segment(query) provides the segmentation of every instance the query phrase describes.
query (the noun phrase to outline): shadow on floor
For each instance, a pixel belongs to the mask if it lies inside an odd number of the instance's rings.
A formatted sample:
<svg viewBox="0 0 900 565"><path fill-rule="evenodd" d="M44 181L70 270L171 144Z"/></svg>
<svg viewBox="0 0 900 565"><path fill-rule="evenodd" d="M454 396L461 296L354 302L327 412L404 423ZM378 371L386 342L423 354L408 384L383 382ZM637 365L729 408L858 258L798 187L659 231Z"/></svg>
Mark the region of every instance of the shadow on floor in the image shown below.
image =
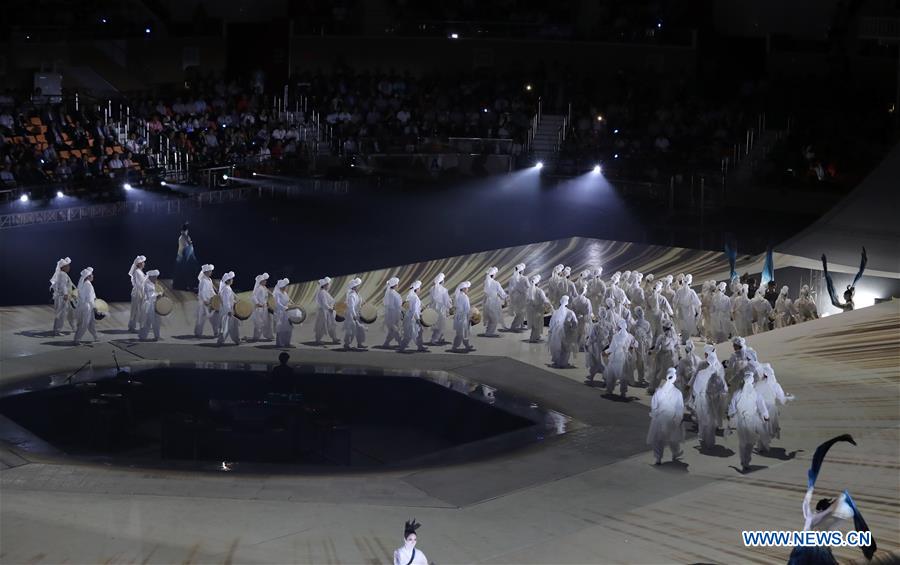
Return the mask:
<svg viewBox="0 0 900 565"><path fill-rule="evenodd" d="M29 330L23 330L25 331L15 333L17 335L34 338L62 337L60 336L56 336L52 330L47 331ZM73 332L60 332L64 335L71 335Z"/></svg>
<svg viewBox="0 0 900 565"><path fill-rule="evenodd" d="M760 457L775 459L785 461L794 459L798 453L803 452L803 450L796 450L788 452L783 448L771 448L765 452L757 452Z"/></svg>
<svg viewBox="0 0 900 565"><path fill-rule="evenodd" d="M693 447L698 450L700 454L714 457L725 458L733 456L736 452L722 445L717 444L710 448L696 446Z"/></svg>
<svg viewBox="0 0 900 565"><path fill-rule="evenodd" d="M743 470L733 465L728 466L735 470L739 473L743 475L750 474L750 473L768 468L768 466L760 465L750 465L747 470Z"/></svg>

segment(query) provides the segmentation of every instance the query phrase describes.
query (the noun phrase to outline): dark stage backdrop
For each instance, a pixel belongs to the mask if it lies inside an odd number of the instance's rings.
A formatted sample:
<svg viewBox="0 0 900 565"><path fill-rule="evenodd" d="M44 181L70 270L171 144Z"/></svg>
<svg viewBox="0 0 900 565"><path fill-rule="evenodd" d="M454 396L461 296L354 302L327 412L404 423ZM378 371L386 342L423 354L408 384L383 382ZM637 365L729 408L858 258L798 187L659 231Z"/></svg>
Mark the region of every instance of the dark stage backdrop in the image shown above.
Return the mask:
<svg viewBox="0 0 900 565"><path fill-rule="evenodd" d="M758 212L709 218L701 231L697 218L668 218L665 210L649 205L623 203L608 186L578 184L542 186L535 180L512 176L459 187L407 189L370 188L339 196L312 196L291 200L262 200L209 206L186 215L135 215L63 224L10 229L0 232L0 256L3 268L0 304L13 305L49 303L49 280L58 257L69 256L73 259L72 279L77 283L78 273L85 266L94 266L98 295L112 301L127 300L131 289L127 271L137 253L148 256L148 268L158 268L166 279L173 275L180 225L189 220L199 262L215 263L218 274L234 269L238 290L251 288L254 275L266 271L275 278L286 276L294 281L309 280L511 246L576 236L697 248L705 246L718 251L722 231L733 232L742 254L761 252L768 241L760 238ZM771 231L763 235L777 241L804 227L803 220L788 217L772 218Z"/></svg>

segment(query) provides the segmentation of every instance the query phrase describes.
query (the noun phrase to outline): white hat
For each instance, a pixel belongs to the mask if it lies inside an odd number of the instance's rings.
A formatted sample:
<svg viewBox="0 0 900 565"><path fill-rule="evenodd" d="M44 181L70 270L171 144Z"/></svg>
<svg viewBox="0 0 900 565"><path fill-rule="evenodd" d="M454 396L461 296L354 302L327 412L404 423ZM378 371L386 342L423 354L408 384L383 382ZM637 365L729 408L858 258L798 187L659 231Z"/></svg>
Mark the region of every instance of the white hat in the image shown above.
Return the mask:
<svg viewBox="0 0 900 565"><path fill-rule="evenodd" d="M410 285L410 289L412 290L416 290L422 287L422 283L420 280L416 280Z"/></svg>
<svg viewBox="0 0 900 565"><path fill-rule="evenodd" d="M146 274L148 278L153 277L157 277L160 275L160 271L155 269L147 272Z"/></svg>
<svg viewBox="0 0 900 565"><path fill-rule="evenodd" d="M471 282L469 281L463 281L458 285L457 290L464 289L471 287Z"/></svg>
<svg viewBox="0 0 900 565"><path fill-rule="evenodd" d="M203 264L201 268L201 272L205 272L214 271L216 267L212 264Z"/></svg>
<svg viewBox="0 0 900 565"><path fill-rule="evenodd" d="M788 294L789 290L789 287L786 285L782 287L780 291L780 294L784 294L784 295Z"/></svg>
<svg viewBox="0 0 900 565"><path fill-rule="evenodd" d="M393 287L399 284L399 278L395 277L390 277L392 278L389 278L386 284L387 287Z"/></svg>
<svg viewBox="0 0 900 565"><path fill-rule="evenodd" d="M349 288L352 289L357 287L361 285L362 281L359 277L356 277L350 281L349 284Z"/></svg>
<svg viewBox="0 0 900 565"><path fill-rule="evenodd" d="M66 257L58 260L57 265L57 269L61 268L63 266L71 264L72 260L68 257Z"/></svg>
<svg viewBox="0 0 900 565"><path fill-rule="evenodd" d="M738 345L736 346L744 347L746 343L745 339L741 336L737 336L732 339L733 346L734 345Z"/></svg>
<svg viewBox="0 0 900 565"><path fill-rule="evenodd" d="M715 346L712 344L706 344L704 348L704 353L708 355L711 354L715 354L716 350Z"/></svg>
<svg viewBox="0 0 900 565"><path fill-rule="evenodd" d="M438 283L436 284L442 283L445 279L445 274L441 271L434 279L434 283Z"/></svg>
<svg viewBox="0 0 900 565"><path fill-rule="evenodd" d="M647 282L653 281L655 279L655 275L653 273L649 273L643 278L645 278Z"/></svg>
<svg viewBox="0 0 900 565"><path fill-rule="evenodd" d="M326 276L321 279L318 280L318 285L321 287L331 283L332 281L331 277Z"/></svg>
<svg viewBox="0 0 900 565"><path fill-rule="evenodd" d="M618 321L617 326L622 329L627 329L628 322L623 318L620 318Z"/></svg>
<svg viewBox="0 0 900 565"><path fill-rule="evenodd" d="M535 284L536 284L541 281L541 276L540 274L536 274L531 277L531 282Z"/></svg>
<svg viewBox="0 0 900 565"><path fill-rule="evenodd" d="M492 276L497 274L498 272L498 268L494 266L493 266L488 269L487 274L488 276Z"/></svg>
<svg viewBox="0 0 900 565"><path fill-rule="evenodd" d="M727 285L725 282L721 282L716 285L716 287L717 289L723 291L724 293L725 289L726 291Z"/></svg>
<svg viewBox="0 0 900 565"><path fill-rule="evenodd" d="M598 267L592 270L594 271L592 272L593 276L598 277L602 275L603 271L602 267Z"/></svg>
<svg viewBox="0 0 900 565"><path fill-rule="evenodd" d="M571 267L567 266L563 268L563 273L565 276L569 276L571 273Z"/></svg>
<svg viewBox="0 0 900 565"><path fill-rule="evenodd" d="M690 284L691 283L693 279L692 274L686 274L684 278L684 280L686 284Z"/></svg>
<svg viewBox="0 0 900 565"><path fill-rule="evenodd" d="M580 277L585 279L589 277L591 275L591 271L587 269L585 269L580 273Z"/></svg>
<svg viewBox="0 0 900 565"><path fill-rule="evenodd" d="M280 289L286 287L290 282L288 278L282 278L276 282L276 288Z"/></svg>
<svg viewBox="0 0 900 565"><path fill-rule="evenodd" d="M560 299L560 306L564 306L568 304L569 302L569 296L567 295L563 295Z"/></svg>
<svg viewBox="0 0 900 565"><path fill-rule="evenodd" d="M553 268L553 273L556 274L557 274L563 271L565 265L559 264Z"/></svg>
<svg viewBox="0 0 900 565"><path fill-rule="evenodd" d="M520 263L515 266L515 270L518 272L521 272L525 270L526 266L524 263Z"/></svg>
<svg viewBox="0 0 900 565"><path fill-rule="evenodd" d="M87 267L81 271L81 277L86 277L92 274L94 269L92 268L94 267Z"/></svg>
<svg viewBox="0 0 900 565"><path fill-rule="evenodd" d="M267 273L263 273L261 274L256 276L255 279L256 283L269 279L269 274Z"/></svg>
<svg viewBox="0 0 900 565"><path fill-rule="evenodd" d="M673 367L669 367L666 372L666 378L667 382L674 381L676 378L677 373L675 368Z"/></svg>
<svg viewBox="0 0 900 565"><path fill-rule="evenodd" d="M229 271L225 273L224 273L221 278L219 282L224 283L227 281L235 278L235 274L233 271Z"/></svg>
<svg viewBox="0 0 900 565"><path fill-rule="evenodd" d="M141 263L146 261L146 257L143 255L137 255L133 262L135 264Z"/></svg>

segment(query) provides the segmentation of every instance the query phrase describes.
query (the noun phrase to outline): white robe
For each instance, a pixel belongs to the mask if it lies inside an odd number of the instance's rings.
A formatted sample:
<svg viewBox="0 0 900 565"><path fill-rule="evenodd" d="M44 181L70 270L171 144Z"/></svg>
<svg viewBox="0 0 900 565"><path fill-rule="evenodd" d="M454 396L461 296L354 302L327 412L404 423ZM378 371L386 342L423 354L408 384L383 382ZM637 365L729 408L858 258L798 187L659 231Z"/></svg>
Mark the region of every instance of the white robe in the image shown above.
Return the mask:
<svg viewBox="0 0 900 565"><path fill-rule="evenodd" d="M731 300L721 292L717 290L710 299L710 314L711 334L710 336L714 343L720 343L726 341L730 336L732 332L731 311Z"/></svg>
<svg viewBox="0 0 900 565"><path fill-rule="evenodd" d="M724 405L728 389L724 377L724 370L716 358L713 364L700 369L689 383L690 393L690 406L693 411L698 427L698 437L702 447L709 449L715 445L717 427L721 424L724 414Z"/></svg>
<svg viewBox="0 0 900 565"><path fill-rule="evenodd" d="M253 311L251 315L251 320L253 324L253 340L256 341L262 338L268 340L273 339L273 315L268 312L268 299L270 294L268 288L258 284L254 287L251 298L253 305Z"/></svg>
<svg viewBox="0 0 900 565"><path fill-rule="evenodd" d="M653 345L652 338L652 330L648 321L643 318L639 318L634 321L632 329L632 333L637 343L636 351L634 351L635 365L639 381L646 382L652 371L652 364L650 358L650 350Z"/></svg>
<svg viewBox="0 0 900 565"><path fill-rule="evenodd" d="M79 343L85 332L90 333L96 342L98 339L95 326L94 308L95 306L96 294L92 282L87 280L80 282L78 289L79 293L78 304L75 316L76 320L76 328L74 336L74 343Z"/></svg>
<svg viewBox="0 0 900 565"><path fill-rule="evenodd" d="M775 311L769 302L761 295L751 299L751 306L754 328L754 334L762 333L769 330L769 324Z"/></svg>
<svg viewBox="0 0 900 565"><path fill-rule="evenodd" d="M404 546L395 550L393 557L393 565L429 565L429 561L423 552L416 547L414 557L413 556L413 550Z"/></svg>
<svg viewBox="0 0 900 565"><path fill-rule="evenodd" d="M577 333L577 318L574 312L566 306L562 305L553 313L550 323L548 341L551 357L551 361L554 366L560 368L565 368L570 366L569 360L571 355L577 351L575 340Z"/></svg>
<svg viewBox="0 0 900 565"><path fill-rule="evenodd" d="M157 341L160 337L160 317L156 311L156 301L160 295L156 289L156 283L148 278L145 280L142 294L143 298L141 320L141 326L138 334L140 339L147 339L152 330L154 337Z"/></svg>
<svg viewBox="0 0 900 565"><path fill-rule="evenodd" d="M497 280L490 276L486 276L484 287L484 310L483 315L486 335L496 335L497 325L503 327L502 302L509 297Z"/></svg>
<svg viewBox="0 0 900 565"><path fill-rule="evenodd" d="M431 307L438 313L437 320L432 329L431 342L436 344L443 342L446 322L452 303L448 290L440 283L435 283L430 292Z"/></svg>
<svg viewBox="0 0 900 565"><path fill-rule="evenodd" d="M579 349L583 349L589 326L592 322L593 312L591 304L586 295L582 294L574 297L570 304L576 315L578 323L577 328L576 342Z"/></svg>
<svg viewBox="0 0 900 565"><path fill-rule="evenodd" d="M218 341L220 345L230 338L237 346L240 342L240 320L234 316L234 307L236 300L235 294L231 286L220 282L219 289L219 295L221 299L220 316L221 316L220 331Z"/></svg>
<svg viewBox="0 0 900 565"><path fill-rule="evenodd" d="M212 281L208 276L203 276L199 278L197 316L194 333L196 337L202 336L207 320L210 322L214 335L218 335L219 331L219 314L209 306L210 301L215 294Z"/></svg>
<svg viewBox="0 0 900 565"><path fill-rule="evenodd" d="M780 421L779 423L780 410L779 406L785 405L788 399L779 383L775 378L770 376L759 380L755 385L757 394L763 399L768 413L769 418L768 422L764 422L762 433L760 435L760 445L767 450L772 439L780 438Z"/></svg>
<svg viewBox="0 0 900 565"><path fill-rule="evenodd" d="M631 365L628 362L631 350L638 344L633 337L625 328L620 328L613 336L608 349L609 354L603 374L606 385L606 391L611 395L617 382L620 386L620 395L626 396L628 383L632 377L625 369Z"/></svg>
<svg viewBox="0 0 900 565"><path fill-rule="evenodd" d="M314 331L315 342L320 342L325 335L331 336L332 341L337 342L337 325L334 312L335 302L331 294L324 288L320 288L316 296L316 301L318 308Z"/></svg>
<svg viewBox="0 0 900 565"><path fill-rule="evenodd" d="M357 347L361 348L365 347L365 327L359 317L361 300L358 294L353 288L347 291L346 300L347 307L344 322L344 347L350 349L355 339Z"/></svg>
<svg viewBox="0 0 900 565"><path fill-rule="evenodd" d="M749 465L751 459L753 446L759 439L761 434L765 434L766 419L768 419L768 412L763 397L756 392L752 379L745 379L743 388L737 391L731 401L728 412L730 418L736 419L736 423L739 442L739 451L741 464L745 467Z"/></svg>
<svg viewBox="0 0 900 565"><path fill-rule="evenodd" d="M282 289L276 288L273 293L275 300L274 324L275 332L275 345L279 347L289 347L291 343L293 329L293 325L287 315L287 310L290 303L290 299L287 293Z"/></svg>
<svg viewBox="0 0 900 565"><path fill-rule="evenodd" d="M600 319L589 327L585 342L585 359L588 372L588 380L592 382L596 374L603 373L605 369L603 354L609 346L611 338L611 334L609 326L606 322L607 312L605 309L600 312Z"/></svg>
<svg viewBox="0 0 900 565"><path fill-rule="evenodd" d="M55 314L54 319L53 331L58 332L62 330L65 322L67 319L70 329L75 329L75 308L71 306L70 298L74 285L67 272L59 270L55 272L51 282L50 290L51 290L54 303L54 310Z"/></svg>
<svg viewBox="0 0 900 565"><path fill-rule="evenodd" d="M744 294L739 294L732 297L732 315L734 322L734 328L737 336L748 336L753 334L753 309L749 299Z"/></svg>
<svg viewBox="0 0 900 565"><path fill-rule="evenodd" d="M816 303L808 296L801 295L794 303L797 313L797 322L803 322L813 320L819 318Z"/></svg>
<svg viewBox="0 0 900 565"><path fill-rule="evenodd" d="M132 286L131 297L131 306L129 322L129 330L133 331L141 325L143 316L143 294L144 284L147 278L142 269L133 267L130 274L130 278Z"/></svg>
<svg viewBox="0 0 900 565"><path fill-rule="evenodd" d="M533 283L529 283L530 286L528 294L527 315L527 321L530 331L529 341L533 342L539 342L542 338L544 325L545 307L550 304L548 298L542 289Z"/></svg>
<svg viewBox="0 0 900 565"><path fill-rule="evenodd" d="M406 300L408 307L403 318L402 333L400 344L400 351L405 350L410 343L414 341L419 349L424 349L422 334L422 328L420 324L421 314L421 300L416 292L410 290L406 296Z"/></svg>
<svg viewBox="0 0 900 565"><path fill-rule="evenodd" d="M698 322L701 311L701 302L696 292L690 287L686 285L679 289L676 293L673 306L675 313L675 324L683 343L692 337L698 335Z"/></svg>
<svg viewBox="0 0 900 565"><path fill-rule="evenodd" d="M668 369L677 367L679 359L678 348L679 346L677 338L673 332L668 333L664 332L657 337L654 345L652 354L653 360L653 372L649 381L649 385L648 390L655 390L664 381L666 373Z"/></svg>
<svg viewBox="0 0 900 565"><path fill-rule="evenodd" d="M684 410L684 405L681 393L674 385L673 381L667 380L654 394L651 400L650 416L651 420L647 436L647 444L652 446L657 460L661 459L664 447L669 446L674 458L681 454L680 444L684 438L682 422Z"/></svg>
<svg viewBox="0 0 900 565"><path fill-rule="evenodd" d="M388 288L385 292L383 299L385 314L383 325L386 331L386 336L384 346L387 347L392 341L396 341L399 346L401 338L400 332L403 315L402 308L402 298L400 294L392 288Z"/></svg>
<svg viewBox="0 0 900 565"><path fill-rule="evenodd" d="M517 331L522 329L525 321L527 304L527 297L530 283L527 278L517 271L512 276L508 285L509 291L509 302L510 308L514 317L511 323L510 328Z"/></svg>
<svg viewBox="0 0 900 565"><path fill-rule="evenodd" d="M607 292L607 287L605 282L598 276L594 276L588 284L588 291L587 293L592 305L593 311L598 312L604 303Z"/></svg>
<svg viewBox="0 0 900 565"><path fill-rule="evenodd" d="M470 322L470 303L468 295L460 291L457 291L455 297L454 329L455 335L453 346L454 350L460 349L460 345L465 345L469 348Z"/></svg>

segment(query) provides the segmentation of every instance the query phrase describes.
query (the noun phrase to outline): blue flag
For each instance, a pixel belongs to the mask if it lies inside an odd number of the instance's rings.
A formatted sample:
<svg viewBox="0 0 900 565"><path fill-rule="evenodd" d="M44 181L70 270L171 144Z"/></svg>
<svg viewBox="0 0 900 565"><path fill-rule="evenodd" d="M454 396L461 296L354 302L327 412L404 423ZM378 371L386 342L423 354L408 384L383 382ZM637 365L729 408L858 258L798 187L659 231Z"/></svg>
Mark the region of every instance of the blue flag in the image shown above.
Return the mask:
<svg viewBox="0 0 900 565"><path fill-rule="evenodd" d="M760 288L764 288L768 283L770 281L774 280L774 272L773 251L771 247L768 247L766 253L765 261L761 275Z"/></svg>
<svg viewBox="0 0 900 565"><path fill-rule="evenodd" d="M737 252L735 248L732 248L730 244L726 243L724 249L724 251L728 260L730 269L730 275L729 279L733 280L739 277L736 270L736 264Z"/></svg>

